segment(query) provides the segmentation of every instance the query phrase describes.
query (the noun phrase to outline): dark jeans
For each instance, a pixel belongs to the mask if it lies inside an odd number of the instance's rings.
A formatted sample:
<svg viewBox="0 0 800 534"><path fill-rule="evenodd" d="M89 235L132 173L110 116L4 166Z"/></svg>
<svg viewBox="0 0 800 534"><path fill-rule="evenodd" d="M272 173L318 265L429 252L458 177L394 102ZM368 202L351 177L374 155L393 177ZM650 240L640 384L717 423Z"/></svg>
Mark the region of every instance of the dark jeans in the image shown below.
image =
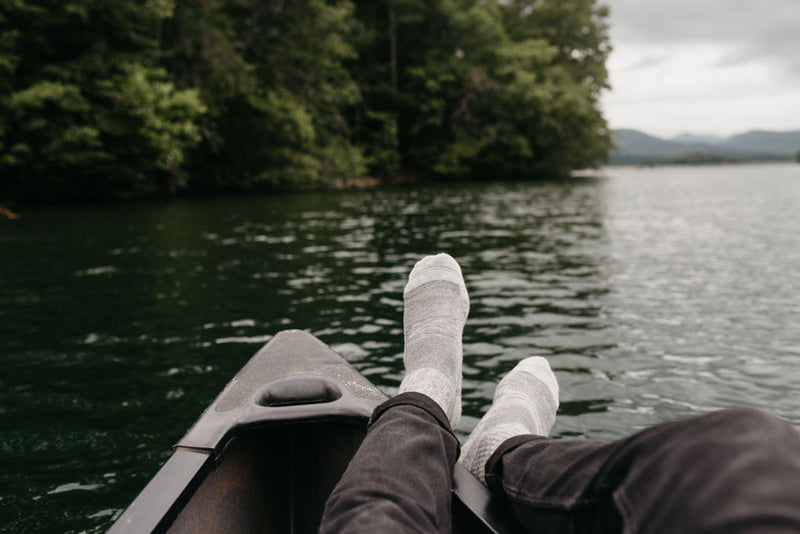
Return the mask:
<svg viewBox="0 0 800 534"><path fill-rule="evenodd" d="M800 435L786 422L770 414L753 409L737 408L655 426L614 442L553 440L525 435L506 441L487 463L487 481L493 493L501 498L526 531L533 534L614 532L635 533L800 533ZM320 532L450 532L451 479L459 445L438 405L423 395L408 392L385 403L376 410L368 435L328 501Z"/></svg>
<svg viewBox="0 0 800 534"><path fill-rule="evenodd" d="M451 492L453 471L459 452L458 440L450 430L448 419L440 407L430 397L417 393L403 393L384 403L375 410L368 433L342 478L328 498L320 529L321 533L361 532L366 533L416 533L451 532Z"/></svg>

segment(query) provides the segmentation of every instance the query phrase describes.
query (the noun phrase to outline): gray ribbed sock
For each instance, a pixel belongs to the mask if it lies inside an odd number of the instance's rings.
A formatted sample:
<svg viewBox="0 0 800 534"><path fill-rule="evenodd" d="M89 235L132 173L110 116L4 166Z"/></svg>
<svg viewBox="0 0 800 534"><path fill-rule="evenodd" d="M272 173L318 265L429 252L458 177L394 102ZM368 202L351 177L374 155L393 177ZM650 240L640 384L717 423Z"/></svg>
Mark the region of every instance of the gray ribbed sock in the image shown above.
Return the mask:
<svg viewBox="0 0 800 534"><path fill-rule="evenodd" d="M469 310L469 299L459 264L447 254L424 257L413 267L404 291L404 336L405 340L404 361L406 374L399 387L399 393L412 391L425 394L441 406L454 428L461 415L462 349L462 334Z"/></svg>
<svg viewBox="0 0 800 534"><path fill-rule="evenodd" d="M485 464L498 447L509 438L519 435L533 434L540 436L547 436L554 422L558 405L558 383L547 361L541 357L531 357L522 361L505 377L500 381L496 389L492 406L474 429L463 448L459 461L474 475L485 483Z"/></svg>

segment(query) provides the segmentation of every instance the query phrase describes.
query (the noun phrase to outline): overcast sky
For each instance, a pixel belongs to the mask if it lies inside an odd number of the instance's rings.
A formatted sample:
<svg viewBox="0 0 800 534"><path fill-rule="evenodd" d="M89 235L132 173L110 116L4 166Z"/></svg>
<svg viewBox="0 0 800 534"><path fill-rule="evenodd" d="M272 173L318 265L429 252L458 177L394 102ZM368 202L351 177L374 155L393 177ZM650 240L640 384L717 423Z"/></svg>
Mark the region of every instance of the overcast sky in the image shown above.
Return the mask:
<svg viewBox="0 0 800 534"><path fill-rule="evenodd" d="M613 88L603 98L604 109L611 128L633 128L664 137L685 133L729 135L754 129L777 130L800 130L800 0L600 0L611 8L611 36L614 49L608 63Z"/></svg>

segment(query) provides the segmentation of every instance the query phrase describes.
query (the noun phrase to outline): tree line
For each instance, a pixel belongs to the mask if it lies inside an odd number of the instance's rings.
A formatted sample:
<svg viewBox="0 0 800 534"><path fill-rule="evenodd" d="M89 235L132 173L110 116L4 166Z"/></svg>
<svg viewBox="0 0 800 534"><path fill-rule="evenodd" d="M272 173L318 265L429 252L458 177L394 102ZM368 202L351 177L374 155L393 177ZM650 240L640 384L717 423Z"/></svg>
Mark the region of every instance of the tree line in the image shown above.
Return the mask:
<svg viewBox="0 0 800 534"><path fill-rule="evenodd" d="M178 192L256 191L298 186L328 186L364 176L386 179L414 175L451 179L557 177L604 160L612 142L597 99L609 83L605 63L610 50L606 8L591 0L116 0L5 0L0 8L0 194L0 199L36 201L153 196Z"/></svg>

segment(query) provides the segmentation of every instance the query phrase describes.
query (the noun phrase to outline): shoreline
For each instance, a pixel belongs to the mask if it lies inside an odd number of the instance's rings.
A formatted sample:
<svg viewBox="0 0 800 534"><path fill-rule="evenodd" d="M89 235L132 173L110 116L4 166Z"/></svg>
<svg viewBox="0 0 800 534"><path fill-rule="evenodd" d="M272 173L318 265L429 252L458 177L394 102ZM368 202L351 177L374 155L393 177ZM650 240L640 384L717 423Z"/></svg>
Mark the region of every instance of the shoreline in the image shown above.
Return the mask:
<svg viewBox="0 0 800 534"><path fill-rule="evenodd" d="M299 184L252 191L184 191L173 194L163 193L135 198L122 198L70 199L43 201L16 201L0 200L0 221L20 219L20 208L34 208L54 206L69 206L111 204L149 204L184 200L188 201L219 197L283 195L288 194L316 193L330 191L363 191L379 189L383 187L408 186L424 184L442 184L491 182L491 178L472 177L459 180L442 180L417 172L407 172L391 178L382 178L367 176L361 176L349 179L340 179L330 183L318 184ZM571 172L569 176L559 178L543 177L512 181L544 181L588 178L602 175L605 169L633 169L631 170L678 168L743 166L779 166L800 165L798 161L788 160L748 160L729 162L686 163L604 164L596 168L580 169Z"/></svg>
<svg viewBox="0 0 800 534"><path fill-rule="evenodd" d="M758 165L785 164L800 164L800 162L790 157L785 159L754 159L717 161L713 160L704 161L700 160L696 161L667 161L612 163L606 163L601 167L613 167L617 168L626 167L642 168L659 167L690 167L717 166Z"/></svg>

